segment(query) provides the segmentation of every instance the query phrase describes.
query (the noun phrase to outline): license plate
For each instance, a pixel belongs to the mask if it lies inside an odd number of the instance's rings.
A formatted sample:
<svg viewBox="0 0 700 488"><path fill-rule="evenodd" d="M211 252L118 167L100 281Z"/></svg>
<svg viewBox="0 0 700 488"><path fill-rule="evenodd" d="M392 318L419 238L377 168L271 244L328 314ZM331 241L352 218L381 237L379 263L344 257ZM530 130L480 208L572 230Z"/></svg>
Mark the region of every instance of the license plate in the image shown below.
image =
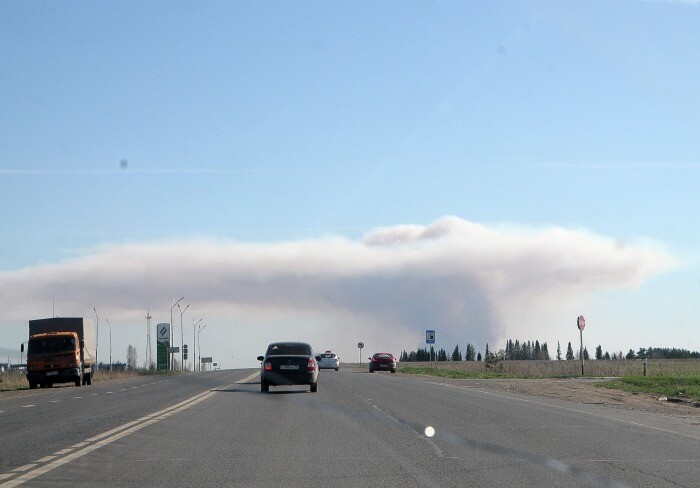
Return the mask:
<svg viewBox="0 0 700 488"><path fill-rule="evenodd" d="M51 371L46 374L47 376L51 376L58 375L58 371Z"/></svg>
<svg viewBox="0 0 700 488"><path fill-rule="evenodd" d="M298 370L300 366L296 365L280 365L280 370Z"/></svg>

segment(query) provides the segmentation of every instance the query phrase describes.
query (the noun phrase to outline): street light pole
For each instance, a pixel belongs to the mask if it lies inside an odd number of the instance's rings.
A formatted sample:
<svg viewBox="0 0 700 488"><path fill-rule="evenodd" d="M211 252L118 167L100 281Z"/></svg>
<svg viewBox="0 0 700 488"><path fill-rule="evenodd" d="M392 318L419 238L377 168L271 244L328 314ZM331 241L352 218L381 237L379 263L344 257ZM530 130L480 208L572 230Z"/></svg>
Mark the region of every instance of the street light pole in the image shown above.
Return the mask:
<svg viewBox="0 0 700 488"><path fill-rule="evenodd" d="M200 326L198 329L197 338L197 342L199 346L199 348L198 353L199 351L198 361L199 365L198 369L201 373L201 341L199 335L204 328L205 328L207 324L203 325L205 326Z"/></svg>
<svg viewBox="0 0 700 488"><path fill-rule="evenodd" d="M197 351L196 328L196 327L203 319L203 317L199 319L195 324L194 320L194 316L193 318L193 368L193 372L197 371L196 365Z"/></svg>
<svg viewBox="0 0 700 488"><path fill-rule="evenodd" d="M173 302L170 311L170 322L171 332L172 330L173 323L172 317L172 313L173 309L178 303L184 299L184 296L179 299L180 300L173 299ZM175 357L171 356L171 362L170 360L171 365L170 369L173 370L173 362L174 358ZM172 344L169 344L168 347L172 347Z"/></svg>
<svg viewBox="0 0 700 488"><path fill-rule="evenodd" d="M181 321L181 371L184 371L184 344L183 323L183 315L184 313L190 305L188 304L183 311L180 306L178 302L177 306L180 311Z"/></svg>
<svg viewBox="0 0 700 488"><path fill-rule="evenodd" d="M112 371L112 332L111 323L108 318L104 319L106 320L109 326L109 350L110 370L110 374Z"/></svg>
<svg viewBox="0 0 700 488"><path fill-rule="evenodd" d="M96 340L95 361L95 368L97 372L99 369L98 355L99 343L99 318L97 313L95 307L93 307L93 310L96 316L96 330L97 328L96 336Z"/></svg>

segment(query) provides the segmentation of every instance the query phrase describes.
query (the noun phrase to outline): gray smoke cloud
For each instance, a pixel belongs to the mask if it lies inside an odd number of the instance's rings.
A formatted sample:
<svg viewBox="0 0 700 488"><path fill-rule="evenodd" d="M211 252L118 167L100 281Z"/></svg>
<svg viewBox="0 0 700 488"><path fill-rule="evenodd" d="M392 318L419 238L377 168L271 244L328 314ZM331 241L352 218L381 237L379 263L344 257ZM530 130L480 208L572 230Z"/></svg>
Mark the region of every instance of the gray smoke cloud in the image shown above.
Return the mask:
<svg viewBox="0 0 700 488"><path fill-rule="evenodd" d="M559 228L529 229L485 226L449 215L427 226L411 225L374 229L360 240L325 238L279 243L244 243L209 240L162 243L139 243L101 247L71 261L0 273L2 304L0 324L47 316L48 304L55 300L60 306L58 315L91 315L93 305L111 317L111 323L142 323L146 307L151 306L155 321L169 321L171 299L185 295L196 314L202 312L225 336L227 329L260 349L268 340L311 338L322 348L330 347L357 358L356 339L365 337L377 349L413 349L422 344L425 328L439 329L440 344L450 348L470 342L481 349L485 343L498 344L506 337L541 339L551 332L552 324L542 323L541 317L571 316L571 306L583 296L602 290L632 288L676 265L674 258L664 251L646 246L625 244L587 231Z"/></svg>

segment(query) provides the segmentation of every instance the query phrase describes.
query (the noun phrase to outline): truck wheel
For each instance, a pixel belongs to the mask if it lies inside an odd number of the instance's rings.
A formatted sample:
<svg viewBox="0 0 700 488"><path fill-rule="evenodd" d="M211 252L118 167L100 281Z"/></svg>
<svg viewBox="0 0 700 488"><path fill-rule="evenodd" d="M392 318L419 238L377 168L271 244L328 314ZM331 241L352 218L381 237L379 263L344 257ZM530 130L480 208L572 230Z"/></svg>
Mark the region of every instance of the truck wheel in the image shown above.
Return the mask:
<svg viewBox="0 0 700 488"><path fill-rule="evenodd" d="M80 387L81 385L81 376L77 376L74 382L76 387Z"/></svg>
<svg viewBox="0 0 700 488"><path fill-rule="evenodd" d="M29 388L32 389L36 389L37 387L37 383L35 382L29 382Z"/></svg>
<svg viewBox="0 0 700 488"><path fill-rule="evenodd" d="M86 383L87 385L91 385L92 383L92 373L89 373L87 376Z"/></svg>

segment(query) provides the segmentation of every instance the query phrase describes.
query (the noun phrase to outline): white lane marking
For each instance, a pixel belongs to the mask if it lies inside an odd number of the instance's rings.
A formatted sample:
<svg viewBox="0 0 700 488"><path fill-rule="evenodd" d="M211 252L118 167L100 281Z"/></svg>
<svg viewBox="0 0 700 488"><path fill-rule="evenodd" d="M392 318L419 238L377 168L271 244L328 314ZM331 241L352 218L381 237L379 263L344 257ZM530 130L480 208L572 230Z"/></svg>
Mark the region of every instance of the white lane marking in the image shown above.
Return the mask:
<svg viewBox="0 0 700 488"><path fill-rule="evenodd" d="M7 473L3 474L0 474L0 481L4 479L10 478L10 477L14 476L14 473Z"/></svg>
<svg viewBox="0 0 700 488"><path fill-rule="evenodd" d="M545 402L524 398L513 397L513 396L487 391L479 388L459 386L438 382L430 382L431 384L455 389L475 391L484 394L501 398L555 408L576 413L605 419L658 431L675 435L679 435L693 439L700 439L698 436L683 432L666 429L628 420L618 418L575 408L562 406Z"/></svg>
<svg viewBox="0 0 700 488"><path fill-rule="evenodd" d="M50 400L50 403L58 403L62 400Z"/></svg>
<svg viewBox="0 0 700 488"><path fill-rule="evenodd" d="M36 464L28 465L27 469L34 467L36 468L27 472L16 478L0 484L0 488L12 488L47 472L115 441L123 437L139 430L169 416L191 407L199 403L209 397L215 394L215 390L210 390L199 394L175 405L146 416L117 428L96 436L92 439L103 439L97 442L42 466ZM69 452L73 449L65 449L59 453L65 451ZM15 472L19 471L18 467Z"/></svg>
<svg viewBox="0 0 700 488"><path fill-rule="evenodd" d="M14 470L11 470L16 473L26 471L37 466L37 464L36 463L33 463L25 465L15 468Z"/></svg>
<svg viewBox="0 0 700 488"><path fill-rule="evenodd" d="M77 443L72 446L71 445L71 449L79 448L89 444L88 442L81 442Z"/></svg>
<svg viewBox="0 0 700 488"><path fill-rule="evenodd" d="M109 391L107 392L105 393L107 394L112 394L115 392Z"/></svg>
<svg viewBox="0 0 700 488"><path fill-rule="evenodd" d="M68 453L72 451L74 449L72 448L66 448L53 453L57 456L63 455Z"/></svg>
<svg viewBox="0 0 700 488"><path fill-rule="evenodd" d="M81 399L84 397L80 396L76 396L76 397L73 398L75 399Z"/></svg>
<svg viewBox="0 0 700 488"><path fill-rule="evenodd" d="M49 461L55 458L57 456L53 455L48 455L50 456L47 456L38 460L37 459L37 463L44 463Z"/></svg>
<svg viewBox="0 0 700 488"><path fill-rule="evenodd" d="M33 404L28 404L30 405L23 405L22 408L31 408L37 406Z"/></svg>
<svg viewBox="0 0 700 488"><path fill-rule="evenodd" d="M92 396L99 396L99 393L93 393Z"/></svg>

